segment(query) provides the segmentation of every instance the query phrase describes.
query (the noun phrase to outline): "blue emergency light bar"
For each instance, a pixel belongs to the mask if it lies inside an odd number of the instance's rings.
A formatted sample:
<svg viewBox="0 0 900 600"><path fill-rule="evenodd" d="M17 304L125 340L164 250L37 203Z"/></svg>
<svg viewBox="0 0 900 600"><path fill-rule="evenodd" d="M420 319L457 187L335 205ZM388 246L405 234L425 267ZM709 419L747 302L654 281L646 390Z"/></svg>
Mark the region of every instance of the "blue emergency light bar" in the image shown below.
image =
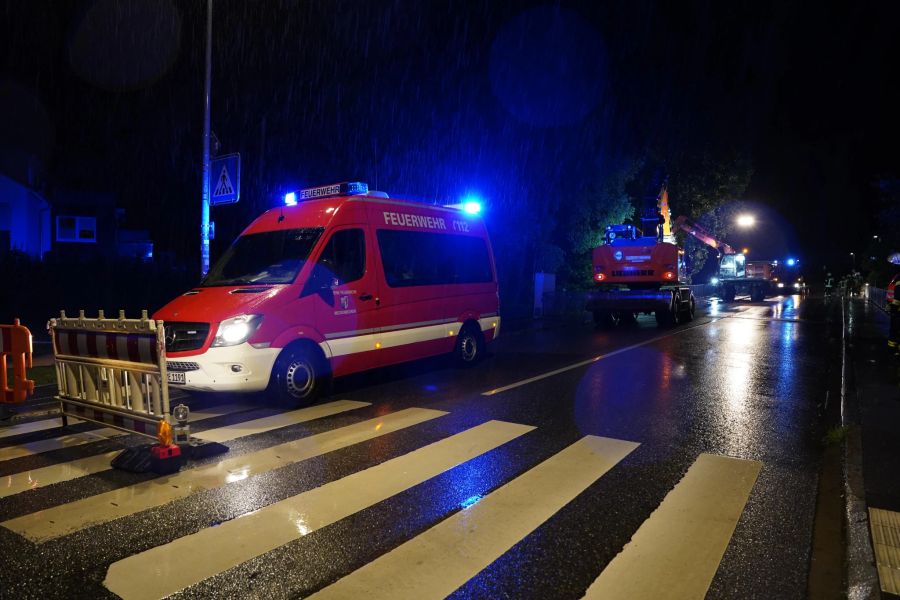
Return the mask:
<svg viewBox="0 0 900 600"><path fill-rule="evenodd" d="M354 195L367 194L369 190L367 183L361 182L344 182L340 183L288 192L284 196L284 204L290 206L296 205L299 201L317 199L336 196Z"/></svg>
<svg viewBox="0 0 900 600"><path fill-rule="evenodd" d="M367 183L361 182L344 182L340 183L299 190L299 200L307 200L335 196L364 194L368 193L368 187Z"/></svg>

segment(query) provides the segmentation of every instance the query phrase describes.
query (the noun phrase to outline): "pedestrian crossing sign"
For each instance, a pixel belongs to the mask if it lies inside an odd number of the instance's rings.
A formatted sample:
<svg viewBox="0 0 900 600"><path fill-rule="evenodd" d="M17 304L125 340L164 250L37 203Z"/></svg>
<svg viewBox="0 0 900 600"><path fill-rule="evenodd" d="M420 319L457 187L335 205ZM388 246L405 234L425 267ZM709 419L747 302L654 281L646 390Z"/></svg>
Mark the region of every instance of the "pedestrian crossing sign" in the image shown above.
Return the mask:
<svg viewBox="0 0 900 600"><path fill-rule="evenodd" d="M228 204L238 202L240 190L240 156L237 152L211 159L208 174L209 179L210 205Z"/></svg>

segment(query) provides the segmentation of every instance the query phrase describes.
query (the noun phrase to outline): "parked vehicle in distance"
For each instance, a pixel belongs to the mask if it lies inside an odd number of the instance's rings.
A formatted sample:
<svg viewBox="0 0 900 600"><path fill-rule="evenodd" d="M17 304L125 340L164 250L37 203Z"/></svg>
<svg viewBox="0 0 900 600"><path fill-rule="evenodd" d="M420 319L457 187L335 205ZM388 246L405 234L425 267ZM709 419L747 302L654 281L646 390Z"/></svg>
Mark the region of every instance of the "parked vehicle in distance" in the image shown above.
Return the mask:
<svg viewBox="0 0 900 600"><path fill-rule="evenodd" d="M298 204L271 209L252 222L211 269L199 286L179 296L153 315L165 322L168 380L189 390L254 392L267 389L285 403L305 406L320 396L334 377L435 355L452 353L461 365L473 364L483 356L486 344L497 338L500 325L498 284L490 242L481 218L461 210L389 199L383 192L368 192L367 184L354 182L297 191Z"/></svg>

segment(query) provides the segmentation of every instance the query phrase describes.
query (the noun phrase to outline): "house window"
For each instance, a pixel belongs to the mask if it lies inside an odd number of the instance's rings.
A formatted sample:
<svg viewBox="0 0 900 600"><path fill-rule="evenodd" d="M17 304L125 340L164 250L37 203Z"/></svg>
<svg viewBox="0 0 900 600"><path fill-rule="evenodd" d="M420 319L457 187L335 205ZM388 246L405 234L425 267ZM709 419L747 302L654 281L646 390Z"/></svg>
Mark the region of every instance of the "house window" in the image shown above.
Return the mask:
<svg viewBox="0 0 900 600"><path fill-rule="evenodd" d="M57 242L96 243L96 217L70 216L65 216L59 215L56 220L56 226L57 233L56 238Z"/></svg>

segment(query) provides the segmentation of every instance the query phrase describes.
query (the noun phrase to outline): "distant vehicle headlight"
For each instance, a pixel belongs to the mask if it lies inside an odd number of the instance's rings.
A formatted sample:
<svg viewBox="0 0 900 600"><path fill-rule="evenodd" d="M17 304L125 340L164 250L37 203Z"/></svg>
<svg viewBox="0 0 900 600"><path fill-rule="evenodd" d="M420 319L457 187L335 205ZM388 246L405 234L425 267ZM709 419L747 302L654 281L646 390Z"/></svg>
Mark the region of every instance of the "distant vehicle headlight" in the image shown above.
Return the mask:
<svg viewBox="0 0 900 600"><path fill-rule="evenodd" d="M795 282L794 284L794 288L799 289L801 286L802 285L798 282Z"/></svg>
<svg viewBox="0 0 900 600"><path fill-rule="evenodd" d="M224 320L219 325L212 347L230 346L239 344L244 342L254 333L261 323L262 319L262 315L239 315L239 316Z"/></svg>
<svg viewBox="0 0 900 600"><path fill-rule="evenodd" d="M784 283L780 282L777 285L778 288L784 288Z"/></svg>

